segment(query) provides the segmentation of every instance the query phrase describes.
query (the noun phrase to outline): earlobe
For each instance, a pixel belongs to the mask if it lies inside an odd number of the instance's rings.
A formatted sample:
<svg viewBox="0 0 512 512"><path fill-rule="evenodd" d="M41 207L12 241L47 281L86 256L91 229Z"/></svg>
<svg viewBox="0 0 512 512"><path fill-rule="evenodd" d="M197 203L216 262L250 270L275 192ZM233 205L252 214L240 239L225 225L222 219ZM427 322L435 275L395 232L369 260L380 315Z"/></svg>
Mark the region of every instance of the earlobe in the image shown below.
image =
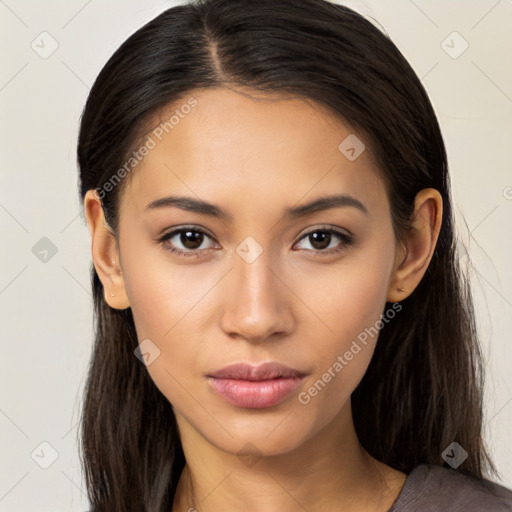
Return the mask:
<svg viewBox="0 0 512 512"><path fill-rule="evenodd" d="M406 298L413 292L423 277L433 256L441 227L443 206L441 194L436 189L427 188L422 190L416 195L414 211L410 229L403 245L398 250L393 273L391 277L387 300L389 302L397 302Z"/></svg>
<svg viewBox="0 0 512 512"><path fill-rule="evenodd" d="M94 265L99 278L103 284L104 292L104 299L109 306L115 309L127 309L130 305L126 292L124 280L119 263L119 255L117 249L115 236L112 230L106 221L100 199L95 190L88 190L84 199L84 210L89 231L91 235L91 251Z"/></svg>

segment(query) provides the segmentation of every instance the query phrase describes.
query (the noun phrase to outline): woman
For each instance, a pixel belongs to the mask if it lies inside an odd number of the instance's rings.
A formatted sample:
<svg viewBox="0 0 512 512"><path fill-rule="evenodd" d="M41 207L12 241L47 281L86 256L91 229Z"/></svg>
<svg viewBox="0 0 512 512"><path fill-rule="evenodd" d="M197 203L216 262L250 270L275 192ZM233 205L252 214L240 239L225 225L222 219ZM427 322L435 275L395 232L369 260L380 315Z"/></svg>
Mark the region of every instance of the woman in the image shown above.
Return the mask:
<svg viewBox="0 0 512 512"><path fill-rule="evenodd" d="M82 115L78 147L81 197L92 241L96 336L82 416L81 451L92 511L324 511L512 510L512 492L486 479L495 469L482 441L482 371L470 289L458 267L446 155L439 126L424 88L395 45L368 21L350 9L321 0L202 0L167 10L132 35L109 60L95 82Z"/></svg>

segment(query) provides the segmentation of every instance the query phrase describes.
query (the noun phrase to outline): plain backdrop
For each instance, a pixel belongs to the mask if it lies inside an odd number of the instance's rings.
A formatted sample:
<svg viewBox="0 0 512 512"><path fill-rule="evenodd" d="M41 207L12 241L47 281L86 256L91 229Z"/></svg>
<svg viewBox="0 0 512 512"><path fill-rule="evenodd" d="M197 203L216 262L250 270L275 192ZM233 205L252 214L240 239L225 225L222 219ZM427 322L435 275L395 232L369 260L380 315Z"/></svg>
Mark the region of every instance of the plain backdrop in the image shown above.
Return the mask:
<svg viewBox="0 0 512 512"><path fill-rule="evenodd" d="M159 0L57 1L0 0L0 230L2 248L0 269L1 359L0 431L1 437L0 512L82 511L88 509L77 449L77 426L86 371L92 346L92 309L89 270L91 260L89 234L80 206L77 186L76 143L79 118L92 83L109 57L130 34L175 2ZM510 333L512 329L512 69L510 65L512 14L512 0L451 1L415 0L340 1L366 15L387 32L420 77L434 105L447 147L458 226L460 253L471 273L486 366L485 436L505 485L512 488L512 354Z"/></svg>

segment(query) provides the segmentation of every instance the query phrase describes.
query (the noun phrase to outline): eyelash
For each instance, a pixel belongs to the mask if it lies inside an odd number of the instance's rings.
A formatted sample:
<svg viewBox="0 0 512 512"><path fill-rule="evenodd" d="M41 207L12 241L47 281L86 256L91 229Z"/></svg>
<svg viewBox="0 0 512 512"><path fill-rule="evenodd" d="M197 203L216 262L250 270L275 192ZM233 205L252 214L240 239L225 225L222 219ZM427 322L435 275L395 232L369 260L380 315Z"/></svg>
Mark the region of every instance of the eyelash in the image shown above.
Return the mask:
<svg viewBox="0 0 512 512"><path fill-rule="evenodd" d="M353 238L350 236L332 228L320 228L318 227L304 234L299 240L300 241L312 234L318 232L331 234L342 240L343 244L341 247L327 250L314 250L306 249L306 251L311 252L316 256L333 255L331 254L340 253L346 250L349 246L353 244ZM164 243L176 235L187 231L191 231L195 233L199 233L213 239L208 233L199 228L190 226L192 227L185 227L169 232L158 239L158 242L162 244L166 250L177 255L187 257L199 257L201 252L208 249L198 250L193 250L183 251L167 245Z"/></svg>

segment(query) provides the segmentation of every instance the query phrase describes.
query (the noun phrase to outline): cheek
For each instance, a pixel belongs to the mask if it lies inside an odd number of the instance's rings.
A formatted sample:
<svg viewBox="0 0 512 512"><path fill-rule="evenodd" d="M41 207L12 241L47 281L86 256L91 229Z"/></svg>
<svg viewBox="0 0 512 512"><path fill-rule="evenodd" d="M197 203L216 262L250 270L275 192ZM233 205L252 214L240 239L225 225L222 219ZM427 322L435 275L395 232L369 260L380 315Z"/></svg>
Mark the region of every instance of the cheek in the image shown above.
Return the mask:
<svg viewBox="0 0 512 512"><path fill-rule="evenodd" d="M187 393L193 391L193 386L201 380L203 367L198 362L204 352L204 342L206 335L199 326L198 316L206 309L213 307L211 293L220 276L198 266L176 265L169 261L163 253L153 249L146 249L133 246L130 251L125 249L126 258L123 259L123 272L126 289L129 298L139 343L149 339L153 350L158 354L146 368L155 384L173 405L185 405L191 400Z"/></svg>
<svg viewBox="0 0 512 512"><path fill-rule="evenodd" d="M132 311L139 342L149 339L153 348L158 355L146 368L155 385L171 404L179 410L190 406L190 394L195 395L194 385L200 381L200 367L198 359L203 349L204 336L198 331L194 319L199 300L207 292L206 283L202 282L201 286L190 287L190 277L187 284L183 274L172 270L154 266L142 276L131 274L128 285ZM201 293L203 286L205 291Z"/></svg>
<svg viewBox="0 0 512 512"><path fill-rule="evenodd" d="M383 323L381 319L384 313L393 253L389 248L385 251L378 250L376 243L375 250L361 251L356 258L347 258L336 270L330 269L325 274L317 273L314 279L310 277L305 280L302 292L319 320L319 331L313 335L314 343L304 349L315 363L315 371L306 385L304 402L316 402L317 406L328 402L335 409L346 401L364 375L372 357Z"/></svg>
<svg viewBox="0 0 512 512"><path fill-rule="evenodd" d="M192 276L188 273L163 268L161 274L158 268L154 267L142 279L134 275L130 276L128 285L132 312L139 342L149 338L161 351L155 368L162 366L174 374L193 375L194 369L198 366L196 360L202 352L205 338L204 329L198 328L198 315L209 304L208 291L216 281L211 277L197 280L191 285Z"/></svg>
<svg viewBox="0 0 512 512"><path fill-rule="evenodd" d="M379 332L378 326L384 304L379 291L371 281L359 281L357 289L348 296L338 291L338 295L331 295L336 306L331 308L330 314L324 316L326 324L335 332L321 337L317 336L312 347L304 347L315 367L314 371L305 383L298 397L298 402L305 407L300 409L305 419L310 415L317 418L321 424L327 424L349 400L352 393L365 374L374 352Z"/></svg>
<svg viewBox="0 0 512 512"><path fill-rule="evenodd" d="M139 337L152 338L166 342L172 337L172 333L182 328L182 323L193 311L201 299L215 283L215 277L199 266L189 265L179 265L173 262L170 257L163 248L151 246L138 246L126 240L123 262L123 273L126 290L130 303Z"/></svg>
<svg viewBox="0 0 512 512"><path fill-rule="evenodd" d="M302 276L301 295L304 302L318 321L325 337L325 342L321 346L326 347L329 352L335 349L341 350L361 333L375 325L383 312L388 291L388 282L392 263L390 258L382 258L377 254L374 258L363 255L362 251L355 257L348 258L334 268L327 268L308 273L303 271L296 272L298 276Z"/></svg>

